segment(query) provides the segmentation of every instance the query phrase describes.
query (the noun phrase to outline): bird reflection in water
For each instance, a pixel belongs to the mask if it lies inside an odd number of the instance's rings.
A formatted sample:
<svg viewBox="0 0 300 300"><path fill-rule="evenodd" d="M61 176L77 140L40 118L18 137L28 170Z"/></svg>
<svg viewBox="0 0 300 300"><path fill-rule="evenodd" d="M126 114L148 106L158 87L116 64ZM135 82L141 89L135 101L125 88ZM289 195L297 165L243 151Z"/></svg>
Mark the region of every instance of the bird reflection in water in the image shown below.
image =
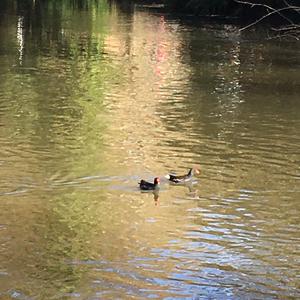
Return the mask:
<svg viewBox="0 0 300 300"><path fill-rule="evenodd" d="M187 196L191 199L199 199L198 190L195 186L196 182L190 182L187 184L184 185L188 188Z"/></svg>
<svg viewBox="0 0 300 300"><path fill-rule="evenodd" d="M193 181L195 182L191 182L179 185L177 183L177 186L181 186L182 187L187 188L186 195L186 199L194 200L195 199L200 199L199 195L198 194L198 190L195 185L196 185L197 182ZM151 193L153 194L153 198L155 206L158 206L159 204L160 199L159 196L159 190L155 190Z"/></svg>
<svg viewBox="0 0 300 300"><path fill-rule="evenodd" d="M153 191L153 197L155 206L157 206L159 202L159 191Z"/></svg>

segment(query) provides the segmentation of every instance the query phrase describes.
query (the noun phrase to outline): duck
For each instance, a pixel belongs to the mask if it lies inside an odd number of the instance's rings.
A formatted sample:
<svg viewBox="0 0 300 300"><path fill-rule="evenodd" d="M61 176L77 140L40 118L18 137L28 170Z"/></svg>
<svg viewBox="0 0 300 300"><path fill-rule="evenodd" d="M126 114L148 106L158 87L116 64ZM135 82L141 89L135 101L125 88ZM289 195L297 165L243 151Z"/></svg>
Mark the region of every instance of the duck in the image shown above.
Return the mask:
<svg viewBox="0 0 300 300"><path fill-rule="evenodd" d="M200 170L196 168L190 168L187 174L183 175L179 175L169 174L165 176L168 180L174 183L184 183L190 181L195 174L200 174Z"/></svg>
<svg viewBox="0 0 300 300"><path fill-rule="evenodd" d="M158 190L160 186L160 180L157 176L155 179L154 177L154 183L148 182L144 180L141 180L139 183L140 189L143 190Z"/></svg>

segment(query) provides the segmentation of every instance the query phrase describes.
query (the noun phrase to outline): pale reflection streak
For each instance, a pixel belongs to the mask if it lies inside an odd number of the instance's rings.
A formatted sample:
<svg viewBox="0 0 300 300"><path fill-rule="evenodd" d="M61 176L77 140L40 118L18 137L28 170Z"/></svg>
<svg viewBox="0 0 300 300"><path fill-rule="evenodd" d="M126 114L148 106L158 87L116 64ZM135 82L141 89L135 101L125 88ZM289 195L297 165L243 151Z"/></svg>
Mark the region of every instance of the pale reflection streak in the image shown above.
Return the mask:
<svg viewBox="0 0 300 300"><path fill-rule="evenodd" d="M24 42L24 18L23 16L19 16L18 18L17 27L17 38L18 44L19 58L19 62L21 66L23 62Z"/></svg>
<svg viewBox="0 0 300 300"><path fill-rule="evenodd" d="M105 52L119 56L126 80L123 84L117 85L107 96L107 101L110 105L114 120L111 127L112 133L107 137L113 136L114 140L113 150L109 155L114 155L119 162L136 170L141 166L149 170L153 169L162 173L162 164L155 164L161 160L156 154L164 152L162 143L156 144L164 139L173 140L182 140L184 133L177 131L168 131L168 137L165 136L165 125L160 114L160 107L163 102L174 101L175 97L184 97L189 80L191 69L182 61L180 53L182 42L180 35L167 24L163 16L152 18L141 12L136 12L134 16L130 35L122 29L119 23L113 24L112 34L106 38L105 47ZM174 160L174 166L176 158L169 157L168 160Z"/></svg>
<svg viewBox="0 0 300 300"><path fill-rule="evenodd" d="M231 40L232 44L229 50L224 53L224 62L219 65L218 70L219 83L217 83L215 90L220 99L223 94L232 98L230 102L235 109L237 104L243 102L243 100L241 97L242 90L242 86L240 80L242 73L240 69L241 64L240 57L241 52L240 37L241 33L233 27L225 26L225 32L223 35L230 40Z"/></svg>
<svg viewBox="0 0 300 300"><path fill-rule="evenodd" d="M223 62L218 65L217 72L217 78L215 90L215 93L217 97L219 109L218 110L219 117L224 121L225 126L219 129L218 138L222 141L227 133L231 131L231 128L238 118L241 104L244 102L243 95L243 87L241 81L243 77L243 73L241 70L241 59L240 61L241 52L240 33L233 28L226 28L225 35L232 43L229 49L223 52ZM229 29L229 34L226 33Z"/></svg>

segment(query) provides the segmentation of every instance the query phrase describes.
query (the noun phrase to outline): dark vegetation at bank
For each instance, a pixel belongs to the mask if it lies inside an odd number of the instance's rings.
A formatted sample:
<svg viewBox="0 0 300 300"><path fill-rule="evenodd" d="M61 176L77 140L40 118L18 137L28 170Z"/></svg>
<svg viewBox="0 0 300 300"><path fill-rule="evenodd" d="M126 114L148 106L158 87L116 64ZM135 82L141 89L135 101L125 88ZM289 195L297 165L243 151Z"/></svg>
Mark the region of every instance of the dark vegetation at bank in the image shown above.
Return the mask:
<svg viewBox="0 0 300 300"><path fill-rule="evenodd" d="M244 17L249 19L258 17L262 15L271 10L271 8L276 10L286 8L281 13L287 16L294 17L299 17L300 10L299 1L297 0L251 0L247 1L239 0L189 0L185 1L179 0L163 0L166 6L170 9L174 11L182 11L187 13L191 13L201 15L220 15L235 16ZM295 10L298 6L298 12Z"/></svg>
<svg viewBox="0 0 300 300"><path fill-rule="evenodd" d="M261 25L268 26L273 32L273 36L278 37L284 37L293 38L299 40L300 38L300 0L250 0L248 1L240 0L167 0L162 0L155 3L163 3L167 12L183 14L191 14L195 16L222 20L227 19L233 19L241 25L241 30L246 30L257 25ZM146 1L148 3L154 3L150 0Z"/></svg>
<svg viewBox="0 0 300 300"><path fill-rule="evenodd" d="M241 25L241 30L247 30L255 26L260 25L268 26L275 36L292 38L300 40L300 0L207 0L118 0L107 0L108 3L116 2L125 7L129 7L136 3L150 6L157 5L164 5L164 11L173 14L185 15L186 14L193 15L200 18L228 19L234 20ZM22 10L29 10L36 6L45 3L55 5L62 0L0 0L0 14L2 9L12 6L17 7ZM67 2L80 9L87 9L95 4L100 6L106 0L67 0Z"/></svg>

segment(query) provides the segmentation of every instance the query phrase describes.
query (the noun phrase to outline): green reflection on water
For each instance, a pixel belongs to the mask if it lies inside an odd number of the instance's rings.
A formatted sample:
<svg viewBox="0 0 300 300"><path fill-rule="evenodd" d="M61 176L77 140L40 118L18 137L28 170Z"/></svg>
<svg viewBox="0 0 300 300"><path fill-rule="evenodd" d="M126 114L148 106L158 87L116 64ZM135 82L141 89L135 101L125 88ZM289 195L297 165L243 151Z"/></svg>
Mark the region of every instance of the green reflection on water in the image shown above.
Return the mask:
<svg viewBox="0 0 300 300"><path fill-rule="evenodd" d="M57 156L55 162L59 164L72 158L72 166L77 158L85 159L90 168L94 161L99 161L100 150L102 146L102 135L107 121L103 104L103 92L106 88L106 82L109 77L118 77L112 62L103 59L103 48L106 31L105 25L108 17L108 6L105 1L90 1L85 4L91 9L85 10L74 9L74 2L65 2L50 1L35 3L33 12L18 18L18 32L13 51L7 47L15 33L15 25L10 18L3 20L10 32L3 37L3 50L5 59L1 60L1 67L3 71L0 85L5 94L1 101L5 113L2 117L2 122L8 125L2 128L3 136L11 136L11 142L17 146L21 142L26 143L34 152L45 151ZM93 152L96 157L90 157ZM82 155L88 152L90 155Z"/></svg>
<svg viewBox="0 0 300 300"><path fill-rule="evenodd" d="M27 205L17 204L12 207L8 199L2 197L2 208L1 219L7 224L9 232L16 237L5 246L5 254L14 258L2 261L2 268L9 270L9 276L17 276L13 287L5 280L2 292L6 291L5 287L21 290L24 295L38 294L43 297L73 292L83 276L84 269L74 270L73 261L78 260L96 259L97 243L92 245L91 241L95 241L106 218L98 204L104 201L103 191L99 190L94 205L84 192L51 192L48 187L65 176L73 178L89 170L90 174L95 170L99 171L99 165L103 159L103 133L106 127L105 107L103 105L103 92L106 88L106 78L118 76L112 62L103 59L103 49L109 8L106 1L78 1L75 8L73 2L42 1L28 2L32 7L23 12L25 4L9 3L12 14L15 8L22 16L12 18L4 16L2 23L8 32L1 31L1 73L0 87L5 93L1 98L1 139L6 142L3 150L15 149L15 154L10 156L12 162L17 167L3 169L2 178L11 179L17 185L18 180L28 182L24 188L30 191L30 184L34 184L37 193L33 192L23 198ZM18 215L22 209L23 220L18 219ZM2 185L5 193L11 188ZM10 215L10 211L15 211L15 218ZM20 253L15 252L18 248L24 250ZM17 22L17 38L14 36Z"/></svg>

